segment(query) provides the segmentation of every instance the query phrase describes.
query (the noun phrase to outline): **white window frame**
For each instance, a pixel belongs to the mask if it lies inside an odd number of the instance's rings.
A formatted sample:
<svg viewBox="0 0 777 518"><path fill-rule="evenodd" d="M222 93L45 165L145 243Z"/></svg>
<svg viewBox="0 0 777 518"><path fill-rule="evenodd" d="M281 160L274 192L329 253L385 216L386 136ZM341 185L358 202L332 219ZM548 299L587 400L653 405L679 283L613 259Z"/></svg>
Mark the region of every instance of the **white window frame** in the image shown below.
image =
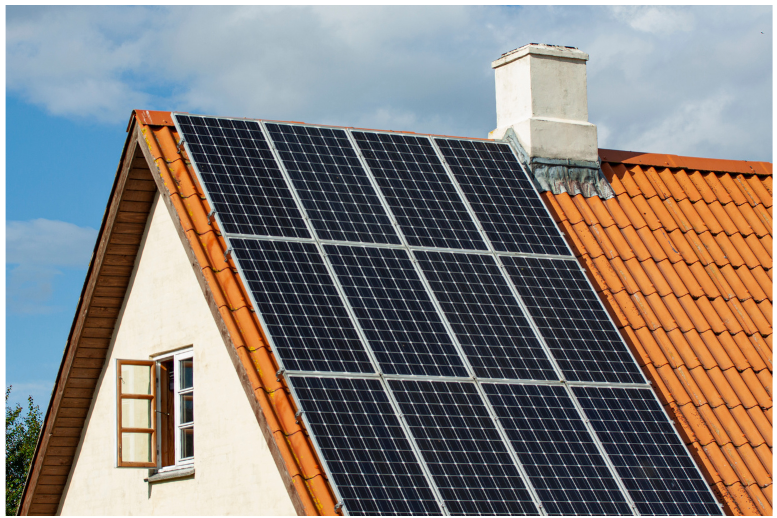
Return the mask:
<svg viewBox="0 0 777 518"><path fill-rule="evenodd" d="M194 428L195 420L182 426L180 422L181 407L180 398L181 394L193 393L195 384L193 368L192 375L192 387L187 389L180 389L179 362L188 359L194 360L194 352L192 347L155 357L156 366L157 382L161 384L161 374L160 363L172 360L173 366L174 389L172 393L174 410L174 426L175 464L159 468L158 473L188 468L194 466L195 456L181 459L181 429L186 428ZM157 434L158 466L161 461L162 436L164 431ZM161 387L157 392L157 406L161 408Z"/></svg>

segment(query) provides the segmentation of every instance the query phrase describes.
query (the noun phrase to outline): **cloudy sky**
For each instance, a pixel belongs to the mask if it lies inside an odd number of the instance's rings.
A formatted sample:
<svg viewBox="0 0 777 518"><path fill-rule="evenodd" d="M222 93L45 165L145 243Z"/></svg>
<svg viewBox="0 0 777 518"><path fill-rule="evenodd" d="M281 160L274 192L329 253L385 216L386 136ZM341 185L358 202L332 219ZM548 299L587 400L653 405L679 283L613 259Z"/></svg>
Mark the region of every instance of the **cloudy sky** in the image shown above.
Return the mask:
<svg viewBox="0 0 777 518"><path fill-rule="evenodd" d="M763 7L314 7L116 7L50 8L9 6L6 12L7 219L6 224L7 384L14 384L15 401L29 394L46 407L119 159L131 110L138 108L483 137L495 126L494 75L489 63L505 52L531 42L576 46L589 54L588 71L589 119L598 127L600 147L707 157L772 161L772 7Z"/></svg>

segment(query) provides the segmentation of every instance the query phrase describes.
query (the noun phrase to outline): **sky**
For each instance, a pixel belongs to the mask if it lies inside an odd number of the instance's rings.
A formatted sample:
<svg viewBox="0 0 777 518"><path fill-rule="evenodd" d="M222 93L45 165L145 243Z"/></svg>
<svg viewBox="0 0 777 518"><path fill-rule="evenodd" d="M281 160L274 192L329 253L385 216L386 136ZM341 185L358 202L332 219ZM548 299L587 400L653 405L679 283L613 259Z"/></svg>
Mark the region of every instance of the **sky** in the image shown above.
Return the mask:
<svg viewBox="0 0 777 518"><path fill-rule="evenodd" d="M531 42L577 47L590 55L587 65L589 120L598 126L599 147L727 159L772 161L772 7L675 7L669 6L529 7L58 7L8 6L6 14L6 385L13 385L12 404L31 395L42 408L47 407L126 136L127 125L132 109L150 109L477 137L485 137L495 126L494 72L489 64L503 53Z"/></svg>

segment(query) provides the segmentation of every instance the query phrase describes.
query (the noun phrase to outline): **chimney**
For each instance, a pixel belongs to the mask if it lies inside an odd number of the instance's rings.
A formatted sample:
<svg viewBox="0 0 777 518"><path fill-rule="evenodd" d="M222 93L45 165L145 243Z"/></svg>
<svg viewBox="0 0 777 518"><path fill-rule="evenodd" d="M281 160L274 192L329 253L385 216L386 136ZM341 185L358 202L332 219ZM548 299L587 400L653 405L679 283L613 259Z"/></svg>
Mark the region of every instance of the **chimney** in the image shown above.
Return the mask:
<svg viewBox="0 0 777 518"><path fill-rule="evenodd" d="M497 128L489 134L489 138L500 139L512 128L520 144L532 160L536 158L591 162L598 162L598 152L596 126L588 122L586 67L588 55L577 48L539 44L529 44L504 54L491 65L495 69L496 89Z"/></svg>

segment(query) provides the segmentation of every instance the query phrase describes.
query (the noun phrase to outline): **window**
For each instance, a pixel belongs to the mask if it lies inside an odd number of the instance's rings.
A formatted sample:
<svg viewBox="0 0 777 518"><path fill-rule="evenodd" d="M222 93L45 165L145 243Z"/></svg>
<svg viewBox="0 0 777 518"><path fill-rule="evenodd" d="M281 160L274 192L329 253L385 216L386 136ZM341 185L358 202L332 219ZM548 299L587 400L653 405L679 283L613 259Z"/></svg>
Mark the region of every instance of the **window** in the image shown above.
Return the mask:
<svg viewBox="0 0 777 518"><path fill-rule="evenodd" d="M118 467L159 467L161 471L190 466L194 463L194 369L192 348L157 358L156 361L128 360L117 360L118 382Z"/></svg>

